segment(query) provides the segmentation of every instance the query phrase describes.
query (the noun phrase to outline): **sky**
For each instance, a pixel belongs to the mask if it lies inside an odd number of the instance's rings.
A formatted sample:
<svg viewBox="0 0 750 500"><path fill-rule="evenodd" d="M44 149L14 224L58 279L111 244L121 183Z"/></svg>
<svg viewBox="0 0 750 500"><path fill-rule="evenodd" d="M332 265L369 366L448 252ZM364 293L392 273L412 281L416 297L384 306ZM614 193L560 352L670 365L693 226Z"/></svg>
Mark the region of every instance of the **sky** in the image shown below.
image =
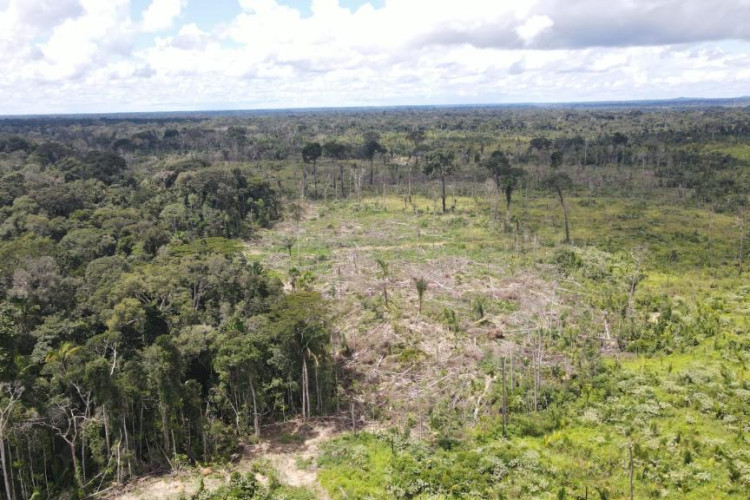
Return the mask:
<svg viewBox="0 0 750 500"><path fill-rule="evenodd" d="M75 113L442 104L470 104L655 99L686 97L734 97L750 95L750 0L182 0L0 0L0 114Z"/></svg>

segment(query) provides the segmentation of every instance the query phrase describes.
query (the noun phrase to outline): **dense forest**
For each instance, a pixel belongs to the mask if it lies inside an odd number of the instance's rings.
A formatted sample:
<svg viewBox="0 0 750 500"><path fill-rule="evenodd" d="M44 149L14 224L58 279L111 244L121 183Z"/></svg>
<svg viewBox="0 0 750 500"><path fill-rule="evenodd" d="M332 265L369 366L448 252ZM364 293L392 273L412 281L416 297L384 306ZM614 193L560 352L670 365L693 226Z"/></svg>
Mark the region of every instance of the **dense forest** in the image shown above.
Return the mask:
<svg viewBox="0 0 750 500"><path fill-rule="evenodd" d="M670 497L746 498L750 491L750 340L748 336L750 297L746 260L750 195L750 108L705 105L690 107L500 107L321 110L239 114L0 118L0 466L4 499L87 498L141 476L236 461L275 424L330 418L355 431L329 441L315 464L321 486L331 498L623 498ZM316 493L255 479L259 474L236 475L218 491L200 490L193 498L310 498Z"/></svg>

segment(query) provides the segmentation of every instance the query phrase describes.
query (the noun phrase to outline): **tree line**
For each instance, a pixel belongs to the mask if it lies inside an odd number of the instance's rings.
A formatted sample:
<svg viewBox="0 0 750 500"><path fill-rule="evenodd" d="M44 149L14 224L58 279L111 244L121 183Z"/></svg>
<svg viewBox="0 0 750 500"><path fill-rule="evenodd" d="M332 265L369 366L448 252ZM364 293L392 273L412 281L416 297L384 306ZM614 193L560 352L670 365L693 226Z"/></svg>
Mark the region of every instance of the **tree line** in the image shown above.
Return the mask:
<svg viewBox="0 0 750 500"><path fill-rule="evenodd" d="M109 151L70 152L46 163L35 147L20 169L11 164L2 178L0 209L0 463L4 498L48 498L69 491L76 497L85 497L108 485L150 471L230 457L242 437L261 434L262 425L284 419L326 414L335 404L337 378L334 356L334 333L323 296L303 287L286 293L280 279L243 255L239 238L251 237L258 228L270 226L283 215L278 192L246 166L224 167L189 159L171 162L152 171L135 171L123 157Z"/></svg>

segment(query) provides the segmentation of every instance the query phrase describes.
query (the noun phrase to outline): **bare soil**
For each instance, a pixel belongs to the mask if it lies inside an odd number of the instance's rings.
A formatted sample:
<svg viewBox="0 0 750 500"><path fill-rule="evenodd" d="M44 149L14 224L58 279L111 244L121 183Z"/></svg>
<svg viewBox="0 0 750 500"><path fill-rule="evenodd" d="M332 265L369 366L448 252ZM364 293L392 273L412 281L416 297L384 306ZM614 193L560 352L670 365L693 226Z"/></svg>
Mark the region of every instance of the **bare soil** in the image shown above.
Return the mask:
<svg viewBox="0 0 750 500"><path fill-rule="evenodd" d="M316 464L322 443L349 429L350 423L344 417L313 419L307 422L293 421L265 427L263 431L263 437L258 444L243 446L241 459L235 464L218 467L191 468L164 476L141 478L119 489L115 489L100 497L109 500L175 500L181 498L189 498L199 491L202 477L205 491L214 491L228 483L232 472L248 473L256 460L262 459L274 469L280 482L284 485L304 488L316 494L316 498L327 499L327 494L317 481ZM258 479L262 482L267 482L268 478L258 474Z"/></svg>

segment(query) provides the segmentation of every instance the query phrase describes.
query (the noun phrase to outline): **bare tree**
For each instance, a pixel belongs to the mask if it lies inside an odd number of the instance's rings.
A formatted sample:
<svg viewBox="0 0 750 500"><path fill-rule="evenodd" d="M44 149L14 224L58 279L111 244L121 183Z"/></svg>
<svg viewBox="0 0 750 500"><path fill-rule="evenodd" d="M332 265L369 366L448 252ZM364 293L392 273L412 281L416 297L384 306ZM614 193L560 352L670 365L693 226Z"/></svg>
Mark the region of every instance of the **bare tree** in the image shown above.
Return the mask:
<svg viewBox="0 0 750 500"><path fill-rule="evenodd" d="M2 402L2 406L0 406L0 467L2 470L5 489L8 500L14 499L14 493L11 485L7 467L7 462L5 454L5 444L6 434L12 413L20 398L24 391L23 386L16 382L11 383L0 383L0 402Z"/></svg>
<svg viewBox="0 0 750 500"><path fill-rule="evenodd" d="M73 465L73 475L77 486L82 493L85 488L85 481L82 474L82 469L78 459L76 445L83 430L83 425L85 420L85 416L77 410L71 400L66 398L55 401L51 409L53 413L47 425L68 445Z"/></svg>

